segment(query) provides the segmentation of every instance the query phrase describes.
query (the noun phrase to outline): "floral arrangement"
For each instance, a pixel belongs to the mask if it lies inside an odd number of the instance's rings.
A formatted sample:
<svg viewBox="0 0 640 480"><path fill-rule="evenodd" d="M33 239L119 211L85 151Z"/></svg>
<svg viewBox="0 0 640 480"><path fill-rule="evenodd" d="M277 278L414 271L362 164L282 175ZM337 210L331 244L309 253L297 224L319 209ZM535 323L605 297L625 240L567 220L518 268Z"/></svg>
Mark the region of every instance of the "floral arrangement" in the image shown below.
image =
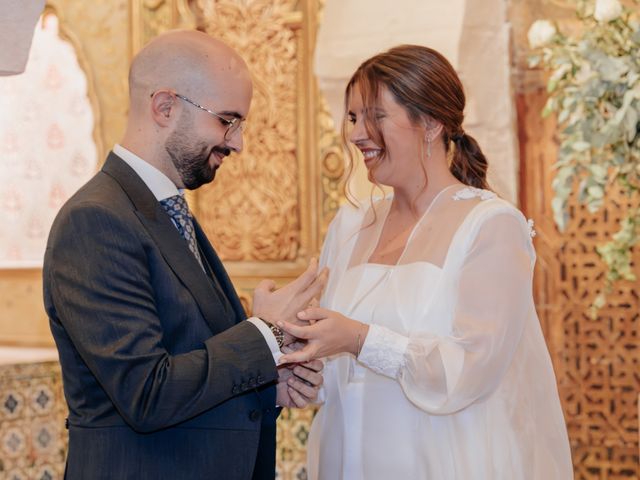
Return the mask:
<svg viewBox="0 0 640 480"><path fill-rule="evenodd" d="M633 11L616 0L576 0L576 15L581 24L578 36L565 36L549 20L538 20L531 25L528 34L529 45L535 53L530 58L530 66L541 65L550 71L547 87L549 97L543 111L544 116L555 113L558 121L560 146L553 183L554 197L552 204L555 222L560 230L564 230L569 220L568 200L577 183L578 199L593 213L602 206L606 189L618 188L631 197L637 198L640 191L640 23L637 10ZM631 248L640 241L640 208L632 208L621 222L619 231L605 244L596 248L608 268L604 289L594 300L591 312L594 317L604 305L614 283L620 280L636 280L631 263ZM635 6L639 0L630 0Z"/></svg>

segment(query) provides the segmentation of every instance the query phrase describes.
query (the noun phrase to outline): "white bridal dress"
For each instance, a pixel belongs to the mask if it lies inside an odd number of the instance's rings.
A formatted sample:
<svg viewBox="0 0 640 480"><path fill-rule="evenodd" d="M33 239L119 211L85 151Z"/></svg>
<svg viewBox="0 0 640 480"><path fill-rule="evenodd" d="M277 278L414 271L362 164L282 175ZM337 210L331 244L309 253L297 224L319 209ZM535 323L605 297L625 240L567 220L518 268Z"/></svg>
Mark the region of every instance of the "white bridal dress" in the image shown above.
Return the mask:
<svg viewBox="0 0 640 480"><path fill-rule="evenodd" d="M324 373L323 404L312 425L308 448L308 473L311 480L387 480L391 479L476 480L565 480L573 478L569 444L552 366L532 299L532 280L535 258L530 225L518 210L489 191L456 185L443 189L416 225L397 264L391 265L368 263L375 248L392 199L377 200L374 208L357 209L349 205L342 208L329 228L320 263L331 267L330 281L320 305L371 325L358 359L344 353L327 359Z"/></svg>

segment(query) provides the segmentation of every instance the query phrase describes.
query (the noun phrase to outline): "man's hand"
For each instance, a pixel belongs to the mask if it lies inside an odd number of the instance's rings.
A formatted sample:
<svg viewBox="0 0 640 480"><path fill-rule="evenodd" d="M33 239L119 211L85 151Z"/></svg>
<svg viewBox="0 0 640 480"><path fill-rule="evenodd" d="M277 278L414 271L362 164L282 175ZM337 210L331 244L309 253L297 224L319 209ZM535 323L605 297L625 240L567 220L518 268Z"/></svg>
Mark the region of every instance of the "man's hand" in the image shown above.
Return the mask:
<svg viewBox="0 0 640 480"><path fill-rule="evenodd" d="M324 366L322 361L317 360L301 364L291 364L278 366L279 376L277 387L277 397L276 401L279 406L293 408L303 408L317 400L319 389L323 382L323 378L320 373ZM292 353L295 349L288 347L283 347L283 353Z"/></svg>
<svg viewBox="0 0 640 480"><path fill-rule="evenodd" d="M253 300L253 316L259 317L270 323L274 324L279 321L298 322L296 314L307 307L312 300L320 296L326 284L328 277L328 269L324 269L318 274L318 265L316 259L312 259L306 271L293 281L279 289L275 290L275 283L271 280L264 280L255 288ZM295 339L286 333L285 338L285 346Z"/></svg>

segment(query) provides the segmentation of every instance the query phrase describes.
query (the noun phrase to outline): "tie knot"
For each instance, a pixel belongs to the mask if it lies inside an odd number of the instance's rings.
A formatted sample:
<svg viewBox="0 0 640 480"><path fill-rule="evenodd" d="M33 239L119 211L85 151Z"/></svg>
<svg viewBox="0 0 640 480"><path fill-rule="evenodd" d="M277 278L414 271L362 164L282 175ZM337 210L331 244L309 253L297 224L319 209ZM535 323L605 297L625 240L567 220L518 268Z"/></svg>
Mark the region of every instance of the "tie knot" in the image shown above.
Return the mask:
<svg viewBox="0 0 640 480"><path fill-rule="evenodd" d="M190 218L189 209L186 201L182 195L179 194L160 200L160 203L167 213L173 218L181 216Z"/></svg>

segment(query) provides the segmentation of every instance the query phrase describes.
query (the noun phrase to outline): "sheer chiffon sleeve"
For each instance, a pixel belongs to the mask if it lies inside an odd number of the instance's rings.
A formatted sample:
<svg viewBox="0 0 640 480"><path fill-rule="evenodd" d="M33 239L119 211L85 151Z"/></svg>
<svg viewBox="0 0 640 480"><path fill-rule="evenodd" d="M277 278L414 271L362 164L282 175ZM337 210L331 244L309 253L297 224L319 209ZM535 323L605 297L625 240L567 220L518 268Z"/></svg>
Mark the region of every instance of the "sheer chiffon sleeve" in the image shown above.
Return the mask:
<svg viewBox="0 0 640 480"><path fill-rule="evenodd" d="M510 365L532 305L532 271L535 256L526 222L518 210L496 213L484 220L470 246L463 261L454 295L455 308L449 335L442 336L417 329L407 337L380 326L372 325L357 360L376 372L397 379L409 400L420 408L432 414L446 414L456 412L492 393L497 387Z"/></svg>
<svg viewBox="0 0 640 480"><path fill-rule="evenodd" d="M327 308L326 300L332 293L335 288L336 281L335 280L345 268L344 263L339 261L339 257L347 253L351 250L353 241L355 239L353 235L357 230L362 220L362 213L357 209L348 204L341 206L328 228L322 248L319 260L319 269L330 267L329 280L324 293L320 300L320 306ZM324 383L319 389L317 398L313 403L320 405L325 402L327 393Z"/></svg>

